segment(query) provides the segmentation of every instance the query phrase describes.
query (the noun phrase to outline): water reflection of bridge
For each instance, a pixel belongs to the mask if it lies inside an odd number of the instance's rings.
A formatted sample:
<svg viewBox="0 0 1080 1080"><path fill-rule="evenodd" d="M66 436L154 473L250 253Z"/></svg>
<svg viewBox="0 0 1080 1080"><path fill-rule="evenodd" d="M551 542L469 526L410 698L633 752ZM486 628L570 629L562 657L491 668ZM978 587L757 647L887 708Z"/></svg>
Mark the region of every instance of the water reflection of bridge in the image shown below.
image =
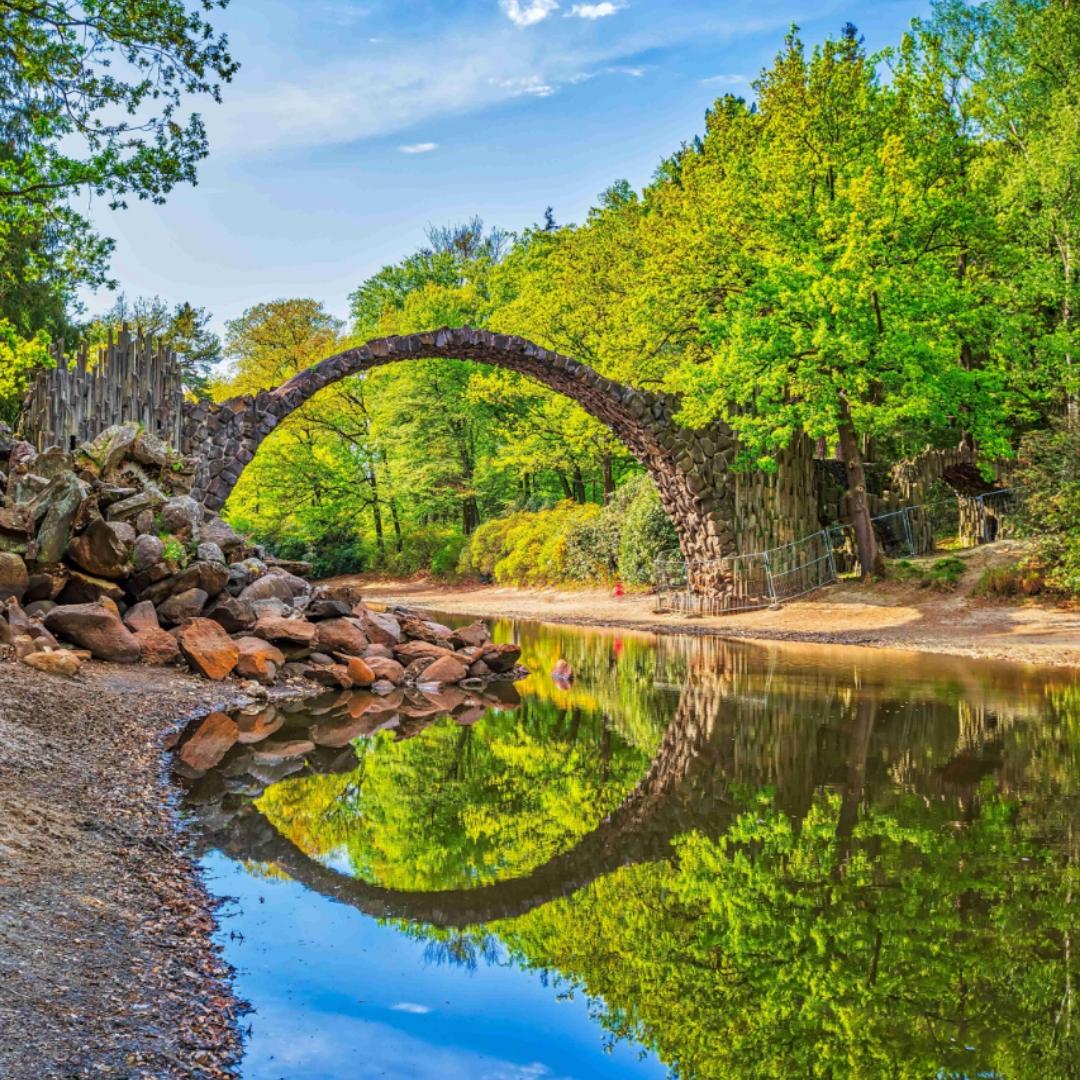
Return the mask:
<svg viewBox="0 0 1080 1080"><path fill-rule="evenodd" d="M472 888L431 891L390 889L339 873L299 849L248 802L220 832L205 835L205 842L232 856L270 864L305 886L375 917L404 919L453 929L517 917L557 898L567 896L620 867L670 857L674 838L696 828L714 836L724 833L738 809L740 794L771 786L779 807L800 818L818 791L827 786L841 794L841 828L851 823L874 790L894 789L897 781L928 798L970 802L984 776L993 772L1006 787L1010 772L1002 741L1012 723L1038 712L1044 699L1039 685L1018 689L1010 675L973 680L961 669L929 691L925 662L913 668L837 665L827 667L780 652L713 640L680 640L686 680L676 710L646 773L621 805L572 847L523 876Z"/></svg>

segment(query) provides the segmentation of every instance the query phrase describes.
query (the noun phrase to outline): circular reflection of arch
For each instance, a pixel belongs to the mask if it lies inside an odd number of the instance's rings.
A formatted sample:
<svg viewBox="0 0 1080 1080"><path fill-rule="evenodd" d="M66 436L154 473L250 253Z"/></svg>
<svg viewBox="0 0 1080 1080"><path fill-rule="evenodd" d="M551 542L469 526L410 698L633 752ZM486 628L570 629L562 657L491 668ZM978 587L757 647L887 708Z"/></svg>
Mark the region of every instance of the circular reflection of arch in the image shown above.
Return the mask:
<svg viewBox="0 0 1080 1080"><path fill-rule="evenodd" d="M339 873L309 856L279 832L252 804L223 832L212 837L212 844L228 856L271 864L308 888L377 918L399 918L445 928L461 928L517 917L560 897L568 896L617 868L665 856L671 840L699 820L716 821L718 810L727 809L725 771L718 767L718 754L712 743L714 725L696 711L696 701L679 707L647 772L621 805L570 850L555 856L527 875L474 888L434 891L390 889Z"/></svg>

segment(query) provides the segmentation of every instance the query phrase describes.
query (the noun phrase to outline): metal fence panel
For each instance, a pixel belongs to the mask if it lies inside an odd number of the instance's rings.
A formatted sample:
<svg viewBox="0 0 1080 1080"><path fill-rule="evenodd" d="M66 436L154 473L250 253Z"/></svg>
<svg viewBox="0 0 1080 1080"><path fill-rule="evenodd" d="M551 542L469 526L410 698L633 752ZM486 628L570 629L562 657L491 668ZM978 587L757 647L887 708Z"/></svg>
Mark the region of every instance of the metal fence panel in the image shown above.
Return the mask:
<svg viewBox="0 0 1080 1080"><path fill-rule="evenodd" d="M852 526L836 524L800 540L765 551L689 565L675 553L658 559L653 570L658 610L700 615L732 613L769 607L813 592L859 569ZM1014 534L1021 493L1019 489L1000 489L973 498L959 497L900 509L871 519L879 545L888 557L899 558L930 554L942 548L972 547ZM701 582L711 582L711 588L698 588Z"/></svg>

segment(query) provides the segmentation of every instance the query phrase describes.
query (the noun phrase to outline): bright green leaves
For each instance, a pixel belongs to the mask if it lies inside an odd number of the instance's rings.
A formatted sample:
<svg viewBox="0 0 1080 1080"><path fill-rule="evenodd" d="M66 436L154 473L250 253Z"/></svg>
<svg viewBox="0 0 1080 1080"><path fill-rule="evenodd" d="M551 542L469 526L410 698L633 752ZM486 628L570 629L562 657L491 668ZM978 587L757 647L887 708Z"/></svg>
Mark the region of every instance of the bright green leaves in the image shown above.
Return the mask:
<svg viewBox="0 0 1080 1080"><path fill-rule="evenodd" d="M42 332L29 339L20 336L10 322L0 318L0 420L12 424L17 420L23 399L35 372L40 368L55 366L48 352L49 342L48 336Z"/></svg>

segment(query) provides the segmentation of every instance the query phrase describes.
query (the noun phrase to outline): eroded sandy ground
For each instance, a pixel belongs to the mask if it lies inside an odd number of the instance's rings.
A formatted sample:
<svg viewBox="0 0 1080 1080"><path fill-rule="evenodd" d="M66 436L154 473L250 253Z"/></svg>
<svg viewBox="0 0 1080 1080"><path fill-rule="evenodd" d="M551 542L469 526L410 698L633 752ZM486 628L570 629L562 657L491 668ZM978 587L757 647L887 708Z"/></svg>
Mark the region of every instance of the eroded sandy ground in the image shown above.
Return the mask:
<svg viewBox="0 0 1080 1080"><path fill-rule="evenodd" d="M955 593L945 593L888 583L837 585L774 610L755 611L726 616L693 618L655 612L652 596L613 597L606 591L523 590L493 586L451 586L437 582L381 582L355 578L367 599L379 603L402 603L454 613L649 630L660 633L703 633L742 638L869 646L1006 660L1042 666L1080 666L1080 610L1039 603L1008 604L974 599L970 593L985 566L1011 554L1004 545L993 545L960 554L970 566Z"/></svg>
<svg viewBox="0 0 1080 1080"><path fill-rule="evenodd" d="M163 771L163 740L183 717L236 700L235 689L164 669L92 663L73 681L45 675L11 661L0 661L0 1076L5 1080L90 1077L123 1078L217 1078L226 1076L240 1046L228 973L212 942L213 922L210 901L175 829L171 789Z"/></svg>

